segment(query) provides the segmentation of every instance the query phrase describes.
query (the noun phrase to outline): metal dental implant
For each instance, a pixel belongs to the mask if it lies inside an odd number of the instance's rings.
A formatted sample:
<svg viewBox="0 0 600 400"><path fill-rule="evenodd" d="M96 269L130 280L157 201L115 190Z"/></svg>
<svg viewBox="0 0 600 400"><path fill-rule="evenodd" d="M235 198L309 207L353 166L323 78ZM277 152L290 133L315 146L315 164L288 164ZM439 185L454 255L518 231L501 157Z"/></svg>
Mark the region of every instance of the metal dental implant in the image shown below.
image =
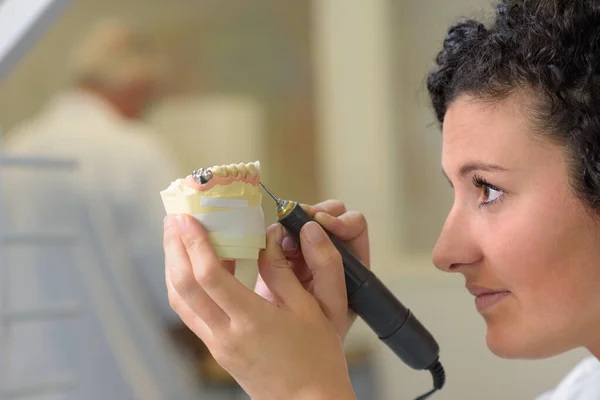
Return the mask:
<svg viewBox="0 0 600 400"><path fill-rule="evenodd" d="M213 174L211 170L207 168L200 168L200 169L193 171L192 174L193 179L198 183L203 184L207 183L213 176Z"/></svg>

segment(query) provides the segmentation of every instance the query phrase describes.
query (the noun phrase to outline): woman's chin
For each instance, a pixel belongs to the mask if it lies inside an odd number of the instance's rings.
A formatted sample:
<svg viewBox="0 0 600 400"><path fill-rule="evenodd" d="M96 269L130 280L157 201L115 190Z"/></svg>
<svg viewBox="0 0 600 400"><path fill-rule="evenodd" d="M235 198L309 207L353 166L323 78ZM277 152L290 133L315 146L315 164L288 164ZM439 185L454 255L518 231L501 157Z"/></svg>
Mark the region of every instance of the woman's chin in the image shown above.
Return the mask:
<svg viewBox="0 0 600 400"><path fill-rule="evenodd" d="M557 346L552 344L553 340L543 340L548 338L544 338L538 335L517 329L500 329L500 327L490 327L488 324L486 339L487 346L492 353L500 358L509 359L526 359L530 360L550 358L568 350L567 348L562 349Z"/></svg>

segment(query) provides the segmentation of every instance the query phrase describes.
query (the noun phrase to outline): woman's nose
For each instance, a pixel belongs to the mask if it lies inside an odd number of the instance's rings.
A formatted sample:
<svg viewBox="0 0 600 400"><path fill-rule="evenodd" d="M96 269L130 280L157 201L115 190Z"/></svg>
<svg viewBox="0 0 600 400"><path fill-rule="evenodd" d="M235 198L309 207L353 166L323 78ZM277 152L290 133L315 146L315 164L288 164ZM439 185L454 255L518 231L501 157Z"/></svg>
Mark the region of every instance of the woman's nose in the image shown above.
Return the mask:
<svg viewBox="0 0 600 400"><path fill-rule="evenodd" d="M432 257L434 265L439 269L448 272L462 272L462 267L471 266L478 262L481 258L482 254L476 236L469 220L460 210L453 209L446 220L438 240L434 248Z"/></svg>

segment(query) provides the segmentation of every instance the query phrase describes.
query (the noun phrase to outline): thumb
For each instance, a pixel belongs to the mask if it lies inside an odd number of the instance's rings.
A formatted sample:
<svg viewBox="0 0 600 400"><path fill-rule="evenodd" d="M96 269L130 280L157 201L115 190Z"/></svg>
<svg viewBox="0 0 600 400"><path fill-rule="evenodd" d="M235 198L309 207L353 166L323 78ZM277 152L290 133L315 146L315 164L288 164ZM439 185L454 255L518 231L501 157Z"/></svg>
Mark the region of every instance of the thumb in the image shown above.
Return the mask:
<svg viewBox="0 0 600 400"><path fill-rule="evenodd" d="M311 221L303 226L300 236L302 252L306 263L313 276L313 295L319 303L324 313L341 333L345 328L348 308L344 272L341 255L319 224Z"/></svg>
<svg viewBox="0 0 600 400"><path fill-rule="evenodd" d="M288 305L294 304L302 296L308 295L294 273L283 251L281 244L284 236L283 227L279 224L274 224L267 229L266 236L266 248L260 253L258 261L259 275L256 288L263 292L267 289L272 293L261 293L264 297L268 297L270 301L274 300L282 302Z"/></svg>

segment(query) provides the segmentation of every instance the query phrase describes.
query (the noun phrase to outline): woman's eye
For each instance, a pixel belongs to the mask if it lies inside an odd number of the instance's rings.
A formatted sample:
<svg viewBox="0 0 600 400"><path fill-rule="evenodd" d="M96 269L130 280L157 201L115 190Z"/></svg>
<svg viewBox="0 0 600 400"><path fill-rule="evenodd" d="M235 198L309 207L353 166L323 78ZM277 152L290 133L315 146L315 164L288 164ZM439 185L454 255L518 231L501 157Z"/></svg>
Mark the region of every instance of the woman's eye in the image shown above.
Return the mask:
<svg viewBox="0 0 600 400"><path fill-rule="evenodd" d="M504 191L488 182L484 179L476 175L473 179L473 183L475 187L481 190L482 198L480 203L480 207L482 207L493 203L501 199L504 194Z"/></svg>
<svg viewBox="0 0 600 400"><path fill-rule="evenodd" d="M483 202L484 204L488 204L497 200L504 194L501 190L497 190L489 187L490 186L484 186L483 191Z"/></svg>

